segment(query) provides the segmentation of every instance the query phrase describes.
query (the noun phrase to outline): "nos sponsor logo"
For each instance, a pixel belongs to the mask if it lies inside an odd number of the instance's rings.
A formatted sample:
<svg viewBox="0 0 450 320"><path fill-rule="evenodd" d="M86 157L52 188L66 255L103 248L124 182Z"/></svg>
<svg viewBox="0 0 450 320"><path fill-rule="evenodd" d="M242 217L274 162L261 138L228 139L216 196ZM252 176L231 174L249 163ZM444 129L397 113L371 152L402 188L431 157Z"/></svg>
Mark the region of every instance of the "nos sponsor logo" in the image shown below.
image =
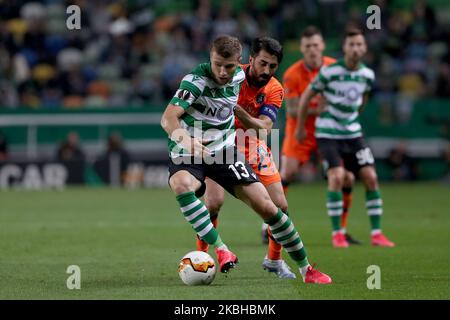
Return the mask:
<svg viewBox="0 0 450 320"><path fill-rule="evenodd" d="M223 121L228 119L231 115L232 111L232 107L225 105L219 108L212 108L210 107L206 109L205 114L206 115L208 116L209 115L213 117L217 117L219 120Z"/></svg>

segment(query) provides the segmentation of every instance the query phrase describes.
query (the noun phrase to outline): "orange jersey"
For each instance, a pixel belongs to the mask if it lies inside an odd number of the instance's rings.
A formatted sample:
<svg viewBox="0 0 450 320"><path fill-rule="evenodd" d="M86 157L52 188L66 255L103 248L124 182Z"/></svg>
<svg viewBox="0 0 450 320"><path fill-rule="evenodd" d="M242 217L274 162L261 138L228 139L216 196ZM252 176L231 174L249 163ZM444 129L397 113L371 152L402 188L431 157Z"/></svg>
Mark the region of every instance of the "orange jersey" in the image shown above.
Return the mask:
<svg viewBox="0 0 450 320"><path fill-rule="evenodd" d="M255 87L250 85L246 78L242 84L237 104L253 117L257 118L261 115L267 115L272 119L276 119L276 113L281 107L284 95L284 90L281 84L276 78L272 77L266 85L262 87ZM249 139L245 141L245 148L238 140L238 148L244 153L247 160L257 174L264 185L268 185L272 183L281 181L281 180L270 150L263 140L255 139ZM235 123L236 129L241 129L246 130L243 124L236 118ZM243 65L243 69L248 72L249 65Z"/></svg>
<svg viewBox="0 0 450 320"><path fill-rule="evenodd" d="M238 100L238 105L245 109L252 117L258 118L263 110L262 107L268 106L272 106L277 109L281 108L282 103L284 96L284 91L282 86L278 80L273 76L266 85L260 88L251 86L246 79L242 84ZM236 117L235 124L236 128L246 129ZM249 65L242 66L246 73L248 72Z"/></svg>
<svg viewBox="0 0 450 320"><path fill-rule="evenodd" d="M305 64L303 59L301 59L288 68L284 74L283 78L283 82L285 90L285 94L286 98L296 98L300 97L309 85L315 78L319 72L320 68L314 69L309 69ZM305 127L308 132L314 132L315 124L315 116L307 116ZM311 108L315 108L319 105L320 95L316 95L310 102L309 107ZM334 63L336 59L329 57L324 56L322 66L326 66ZM287 118L292 118L288 114Z"/></svg>
<svg viewBox="0 0 450 320"><path fill-rule="evenodd" d="M297 159L301 164L305 163L309 160L312 153L317 151L317 144L314 136L316 116L308 116L306 120L305 126L307 137L301 144L295 137L295 131L297 124L297 118L287 115L286 119L285 134L282 149L282 153L283 155ZM284 74L283 79L286 98L299 98L317 75L320 69L309 69L305 64L303 59L298 61L288 68ZM317 108L321 99L320 95L317 95L310 101L309 108ZM328 65L334 63L336 59L328 57L323 57L323 65Z"/></svg>

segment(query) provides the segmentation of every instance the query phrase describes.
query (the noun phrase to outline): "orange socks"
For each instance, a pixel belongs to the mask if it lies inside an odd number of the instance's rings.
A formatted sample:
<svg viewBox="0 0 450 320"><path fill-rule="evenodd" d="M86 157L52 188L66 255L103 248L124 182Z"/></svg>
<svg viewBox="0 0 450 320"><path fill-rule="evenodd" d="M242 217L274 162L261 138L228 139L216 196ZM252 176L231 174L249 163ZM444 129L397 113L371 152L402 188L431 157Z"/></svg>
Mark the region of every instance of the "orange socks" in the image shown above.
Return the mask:
<svg viewBox="0 0 450 320"><path fill-rule="evenodd" d="M281 258L282 245L279 244L275 241L269 228L268 229L269 240L268 249L268 253L267 255L268 259L273 260L280 260Z"/></svg>
<svg viewBox="0 0 450 320"><path fill-rule="evenodd" d="M341 219L341 228L345 230L347 225L348 211L351 206L352 202L352 189L350 188L343 188L343 213Z"/></svg>

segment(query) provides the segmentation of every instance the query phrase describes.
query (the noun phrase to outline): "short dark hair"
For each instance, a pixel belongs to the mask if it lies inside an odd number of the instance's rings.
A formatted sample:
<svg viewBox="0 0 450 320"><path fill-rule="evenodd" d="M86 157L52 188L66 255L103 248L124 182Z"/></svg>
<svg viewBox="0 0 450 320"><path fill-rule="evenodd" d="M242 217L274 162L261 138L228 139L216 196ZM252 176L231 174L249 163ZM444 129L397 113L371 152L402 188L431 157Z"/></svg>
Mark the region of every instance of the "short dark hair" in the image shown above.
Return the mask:
<svg viewBox="0 0 450 320"><path fill-rule="evenodd" d="M241 56L242 52L242 46L238 38L226 35L223 35L218 37L213 41L210 52L214 51L218 54L224 58L229 58L235 55Z"/></svg>
<svg viewBox="0 0 450 320"><path fill-rule="evenodd" d="M250 54L252 57L256 57L262 49L263 50L264 50L268 53L277 57L278 61L278 63L281 63L283 56L283 48L281 44L275 39L268 37L258 37L253 40L251 44L250 50Z"/></svg>
<svg viewBox="0 0 450 320"><path fill-rule="evenodd" d="M362 30L357 27L353 26L349 26L345 31L344 40L348 37L351 37L355 36L360 35L364 36L364 34Z"/></svg>
<svg viewBox="0 0 450 320"><path fill-rule="evenodd" d="M323 37L321 32L320 29L315 26L311 25L307 27L302 31L301 38L309 38L315 35L319 35L319 36Z"/></svg>

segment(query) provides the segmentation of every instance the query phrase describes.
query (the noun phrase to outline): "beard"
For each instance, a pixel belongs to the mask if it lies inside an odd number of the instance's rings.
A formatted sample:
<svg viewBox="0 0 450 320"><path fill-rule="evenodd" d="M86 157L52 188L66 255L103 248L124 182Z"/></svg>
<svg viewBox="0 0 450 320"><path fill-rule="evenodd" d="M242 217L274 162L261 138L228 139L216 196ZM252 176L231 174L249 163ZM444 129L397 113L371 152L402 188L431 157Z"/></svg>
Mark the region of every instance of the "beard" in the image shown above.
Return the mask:
<svg viewBox="0 0 450 320"><path fill-rule="evenodd" d="M259 86L263 86L267 84L270 81L271 77L272 76L261 76L259 77L258 78L258 84Z"/></svg>
<svg viewBox="0 0 450 320"><path fill-rule="evenodd" d="M249 83L254 86L258 87L262 87L266 85L270 80L272 76L271 75L259 74L259 76L256 72L257 68L255 62L252 63L254 64L250 63L250 68L246 70L248 71L246 72L250 79L249 78Z"/></svg>
<svg viewBox="0 0 450 320"><path fill-rule="evenodd" d="M260 75L258 76L254 74L251 74L251 83L258 87L260 87L264 86L270 81L271 77L270 75Z"/></svg>

